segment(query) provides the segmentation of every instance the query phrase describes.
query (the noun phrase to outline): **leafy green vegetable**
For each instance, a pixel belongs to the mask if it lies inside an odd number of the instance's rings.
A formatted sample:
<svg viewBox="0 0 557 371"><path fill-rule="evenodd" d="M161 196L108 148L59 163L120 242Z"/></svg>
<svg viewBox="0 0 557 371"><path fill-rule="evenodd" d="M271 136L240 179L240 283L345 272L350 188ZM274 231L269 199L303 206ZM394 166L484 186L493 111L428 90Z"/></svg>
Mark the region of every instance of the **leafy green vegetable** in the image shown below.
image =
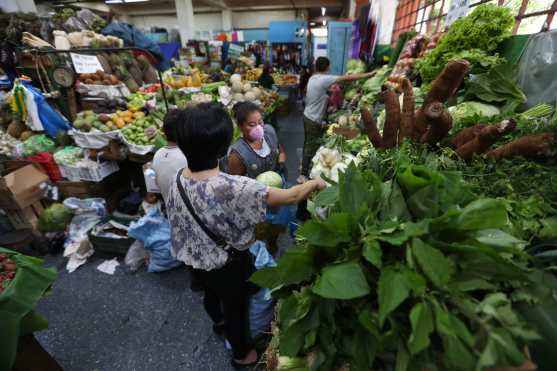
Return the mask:
<svg viewBox="0 0 557 371"><path fill-rule="evenodd" d="M474 125L480 122L489 122L494 117L499 116L501 112L498 107L480 102L474 101L466 101L449 108L449 111L452 117L454 132L457 132L466 127Z"/></svg>
<svg viewBox="0 0 557 371"><path fill-rule="evenodd" d="M417 67L424 83L428 84L436 78L449 60L459 58L467 59L476 67L482 63L492 65L498 62L492 58L496 49L501 42L512 35L512 28L514 24L514 18L510 9L491 4L486 4L475 7L469 15L454 22L446 33L442 36L437 45L433 50L417 61Z"/></svg>
<svg viewBox="0 0 557 371"><path fill-rule="evenodd" d="M43 211L39 217L37 226L39 230L44 233L51 232L64 231L66 227L70 222L73 216L71 210L67 209L63 204L59 203L53 204Z"/></svg>
<svg viewBox="0 0 557 371"><path fill-rule="evenodd" d="M481 74L472 76L466 85L465 95L468 97L473 97L487 102L504 104L502 110L507 113L513 113L518 106L526 101L526 97L517 84L516 79L518 66L507 64L492 67L488 72Z"/></svg>
<svg viewBox="0 0 557 371"><path fill-rule="evenodd" d="M298 245L281 258L276 267L257 272L251 279L262 286L271 288L279 295L278 348L281 356L314 359L319 354L316 370L331 370L332 366L347 363L354 369L388 369L409 370L427 368L441 359L445 368L457 370L479 369L483 367L515 365L523 360L522 346L538 338L537 333L523 321L517 303L530 307L521 297L537 298L533 281L527 277L538 270L531 266L523 250L524 242L512 234L507 200L475 196L454 163L417 147L386 153L375 153L358 168L351 164L341 176L337 186L318 198L318 203L329 210L323 221L308 220L298 233ZM381 162L382 173L371 172L376 165L375 160Z"/></svg>
<svg viewBox="0 0 557 371"><path fill-rule="evenodd" d="M366 63L359 59L350 59L347 63L347 74L350 74L365 73L367 69Z"/></svg>

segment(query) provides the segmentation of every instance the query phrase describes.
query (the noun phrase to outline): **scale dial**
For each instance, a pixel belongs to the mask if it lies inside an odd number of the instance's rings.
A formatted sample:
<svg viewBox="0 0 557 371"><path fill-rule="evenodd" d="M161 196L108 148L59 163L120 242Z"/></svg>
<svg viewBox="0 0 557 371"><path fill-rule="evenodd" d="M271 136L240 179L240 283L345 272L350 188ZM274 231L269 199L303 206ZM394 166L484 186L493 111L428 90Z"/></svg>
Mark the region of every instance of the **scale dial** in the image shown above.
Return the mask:
<svg viewBox="0 0 557 371"><path fill-rule="evenodd" d="M59 66L54 69L53 74L53 80L59 85L65 88L68 88L74 85L75 79L75 75L73 70L67 67L63 66Z"/></svg>

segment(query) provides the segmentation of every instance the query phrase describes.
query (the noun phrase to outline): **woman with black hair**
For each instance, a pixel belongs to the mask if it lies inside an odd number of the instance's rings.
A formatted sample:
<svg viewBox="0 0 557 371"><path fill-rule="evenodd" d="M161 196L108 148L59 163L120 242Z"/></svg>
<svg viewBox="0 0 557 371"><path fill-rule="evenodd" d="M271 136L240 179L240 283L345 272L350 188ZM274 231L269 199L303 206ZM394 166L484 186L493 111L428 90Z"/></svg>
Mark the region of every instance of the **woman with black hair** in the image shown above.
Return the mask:
<svg viewBox="0 0 557 371"><path fill-rule="evenodd" d="M170 189L167 205L172 237L172 254L187 265L193 267L193 272L204 284L204 306L214 323L213 328L217 333L223 331L232 347L233 353L232 363L236 368L255 364L258 358L257 353L249 342L248 331L248 302L250 287L247 280L254 270L248 249L254 241L255 225L264 221L267 206L279 206L297 203L306 198L314 191L325 188L323 180L315 180L287 189L268 187L249 178L219 172L218 159L226 154L232 138L233 123L224 107L217 103L203 103L183 110L173 118L180 121L176 131L177 144L188 160L188 168L179 171Z"/></svg>
<svg viewBox="0 0 557 371"><path fill-rule="evenodd" d="M285 161L286 157L283 147L279 143L277 133L273 127L264 123L260 107L253 103L249 102L242 102L236 104L233 109L236 122L243 136L231 145L228 156L228 174L247 176L254 179L262 173L269 171L276 171L285 175L286 171Z"/></svg>

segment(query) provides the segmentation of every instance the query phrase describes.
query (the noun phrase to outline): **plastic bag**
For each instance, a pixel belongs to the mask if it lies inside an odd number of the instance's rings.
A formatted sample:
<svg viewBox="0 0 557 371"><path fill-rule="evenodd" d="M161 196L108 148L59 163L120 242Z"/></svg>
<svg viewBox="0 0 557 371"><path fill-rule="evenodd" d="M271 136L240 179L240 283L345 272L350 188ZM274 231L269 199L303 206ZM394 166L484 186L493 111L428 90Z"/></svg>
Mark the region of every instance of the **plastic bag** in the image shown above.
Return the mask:
<svg viewBox="0 0 557 371"><path fill-rule="evenodd" d="M66 131L70 129L70 124L60 113L54 110L46 100L43 94L36 88L31 85L31 82L22 80L21 82L25 89L26 95L26 99L29 99L33 98L36 105L40 122L46 134L53 138L55 138L59 130Z"/></svg>
<svg viewBox="0 0 557 371"><path fill-rule="evenodd" d="M105 200L101 198L93 198L81 199L73 197L63 200L63 205L74 213L74 217L73 217L68 230L68 239L73 240L78 240L87 238L87 233L105 217L107 216Z"/></svg>
<svg viewBox="0 0 557 371"><path fill-rule="evenodd" d="M269 331L272 319L273 321L275 300L271 297L270 290L271 289L261 289L250 298L249 313L250 334L252 339L265 332ZM267 267L271 267L276 266L276 263L271 255L268 251L264 242L260 241L256 241L250 248L250 253L255 256L255 265L256 269L261 269Z"/></svg>
<svg viewBox="0 0 557 371"><path fill-rule="evenodd" d="M176 268L184 263L175 259L171 254L171 242L170 225L167 219L162 214L160 210L152 207L147 214L136 222L131 223L127 235L143 242L145 248L149 253L150 256L148 268L148 272L160 272Z"/></svg>
<svg viewBox="0 0 557 371"><path fill-rule="evenodd" d="M66 198L63 203L65 207L73 211L74 215L68 229L68 236L64 245L64 256L69 258L67 265L67 270L71 273L86 262L87 258L93 254L93 249L88 237L87 233L105 217L107 213L104 199L99 198L79 199L74 197Z"/></svg>
<svg viewBox="0 0 557 371"><path fill-rule="evenodd" d="M557 98L557 80L553 78L557 72L557 30L531 35L530 39L526 48L520 60L519 65L518 82L524 93L528 98L526 105L529 108L540 103L553 103Z"/></svg>
<svg viewBox="0 0 557 371"><path fill-rule="evenodd" d="M69 166L75 165L83 156L83 149L78 147L68 146L54 153L54 160L58 165Z"/></svg>
<svg viewBox="0 0 557 371"><path fill-rule="evenodd" d="M62 26L66 32L71 33L69 32L74 32L83 31L88 29L87 25L82 20L75 16L72 16L67 19Z"/></svg>
<svg viewBox="0 0 557 371"><path fill-rule="evenodd" d="M92 30L94 25L96 21L98 22L103 20L103 19L88 9L83 9L77 12L77 17L86 25L88 29Z"/></svg>
<svg viewBox="0 0 557 371"><path fill-rule="evenodd" d="M42 152L51 152L55 149L56 145L54 141L42 133L41 135L35 135L23 142L24 153L23 151L24 156L31 156L37 153Z"/></svg>
<svg viewBox="0 0 557 371"><path fill-rule="evenodd" d="M145 259L149 256L144 246L142 241L136 240L129 248L124 260L125 264L127 265L131 272L135 272L145 263Z"/></svg>

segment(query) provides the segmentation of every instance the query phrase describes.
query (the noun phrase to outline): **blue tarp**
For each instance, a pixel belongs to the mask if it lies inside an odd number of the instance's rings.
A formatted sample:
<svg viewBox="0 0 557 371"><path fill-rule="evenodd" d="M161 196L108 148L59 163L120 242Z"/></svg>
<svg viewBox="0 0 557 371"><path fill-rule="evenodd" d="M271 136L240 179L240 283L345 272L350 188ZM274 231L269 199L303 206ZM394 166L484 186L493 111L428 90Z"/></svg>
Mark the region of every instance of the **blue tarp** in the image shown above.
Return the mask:
<svg viewBox="0 0 557 371"><path fill-rule="evenodd" d="M142 32L134 26L130 24L119 22L112 22L104 28L101 32L104 35L110 35L118 37L122 39L126 47L135 47L147 50L161 61L157 67L161 70L165 70L170 68L170 63L164 59L164 57L158 44L150 39Z"/></svg>

